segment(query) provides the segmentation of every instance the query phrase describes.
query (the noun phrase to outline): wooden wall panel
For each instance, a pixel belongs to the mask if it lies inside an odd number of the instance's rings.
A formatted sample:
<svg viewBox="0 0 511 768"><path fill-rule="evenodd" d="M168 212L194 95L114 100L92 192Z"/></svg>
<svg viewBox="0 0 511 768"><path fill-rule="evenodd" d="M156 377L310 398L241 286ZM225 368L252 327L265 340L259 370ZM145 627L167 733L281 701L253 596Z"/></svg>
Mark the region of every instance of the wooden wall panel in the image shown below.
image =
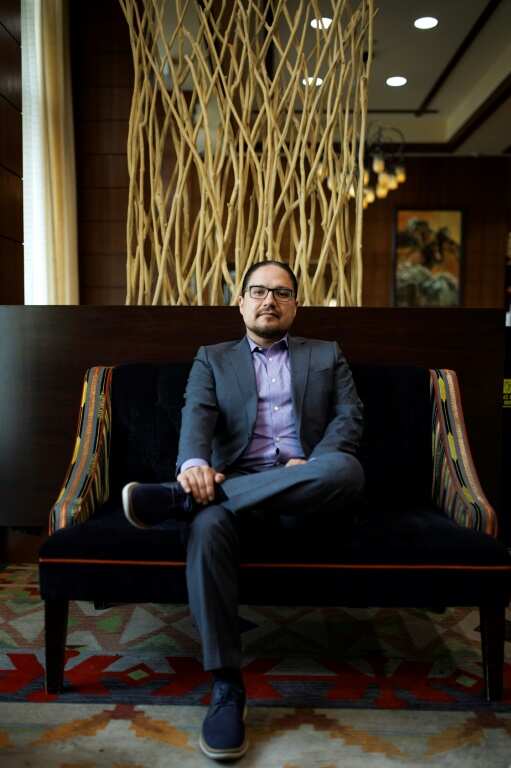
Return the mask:
<svg viewBox="0 0 511 768"><path fill-rule="evenodd" d="M84 162L87 163L89 157L93 156L104 155L108 156L122 154L125 158L126 154L119 151L126 148L128 133L128 121L113 120L103 121L90 121L78 123L77 130L77 137L82 155L83 161L79 166L81 171ZM81 179L79 178L78 182L80 186Z"/></svg>
<svg viewBox="0 0 511 768"><path fill-rule="evenodd" d="M83 188L81 202L81 213L80 217L82 222L113 222L117 221L126 222L125 213L128 203L128 192L127 188L96 187L98 188Z"/></svg>
<svg viewBox="0 0 511 768"><path fill-rule="evenodd" d="M20 44L0 22L0 90L3 96L21 112L21 49Z"/></svg>
<svg viewBox="0 0 511 768"><path fill-rule="evenodd" d="M110 288L106 289L102 286L111 286L118 279L118 275L126 269L125 258L125 253L97 253L84 253L83 268L83 276L89 287L98 296L103 295L104 290L113 290ZM124 304L124 295L120 303Z"/></svg>
<svg viewBox="0 0 511 768"><path fill-rule="evenodd" d="M117 155L89 155L86 162L83 162L80 168L80 179L83 191L88 191L103 187L110 189L121 188L127 191L129 186L129 179L126 154L119 154Z"/></svg>
<svg viewBox="0 0 511 768"><path fill-rule="evenodd" d="M20 37L21 15L21 0L0 0L0 304L23 304L24 299L23 256L23 206L22 183L22 125L21 102L21 41Z"/></svg>
<svg viewBox="0 0 511 768"><path fill-rule="evenodd" d="M463 306L468 307L494 308L503 307L505 258L507 234L511 229L511 158L503 157L410 157L406 159L407 181L388 197L369 206L364 213L363 247L364 261L364 306L390 306L392 299L392 256L394 223L396 208L431 208L462 209L464 216Z"/></svg>
<svg viewBox="0 0 511 768"><path fill-rule="evenodd" d="M0 22L3 26L18 43L21 43L21 23L20 0L3 0L0 4Z"/></svg>
<svg viewBox="0 0 511 768"><path fill-rule="evenodd" d="M126 263L126 225L124 221L117 220L106 222L99 221L91 222L80 222L80 272L84 267L84 258L82 258L82 250L84 254L123 254L124 264ZM84 301L82 295L82 303L89 303ZM109 288L106 284L104 287Z"/></svg>
<svg viewBox="0 0 511 768"><path fill-rule="evenodd" d="M0 232L3 236L20 243L23 241L23 222L22 213L23 207L22 180L19 176L0 166L0 199L3 203L0 207Z"/></svg>
<svg viewBox="0 0 511 768"><path fill-rule="evenodd" d="M124 87L104 87L100 89L92 87L84 88L81 94L81 99L77 105L77 116L79 119L82 115L87 120L95 120L99 121L112 120L120 120L127 121L129 118L131 98L131 87L126 86Z"/></svg>
<svg viewBox="0 0 511 768"><path fill-rule="evenodd" d="M128 29L118 0L92 0L90 3L71 3L71 32L78 197L80 297L81 304L124 304L126 292L126 217L129 180L127 170L126 150L133 71Z"/></svg>
<svg viewBox="0 0 511 768"><path fill-rule="evenodd" d="M7 238L0 236L0 304L16 304L23 303L24 287L24 265L23 261L24 257L22 243L16 242ZM0 344L5 342L5 340L0 340Z"/></svg>
<svg viewBox="0 0 511 768"><path fill-rule="evenodd" d="M99 48L100 42L94 34L89 38L85 37L89 27L84 27L82 31L84 36L84 43L79 65L75 71L79 83L85 82L91 85L94 89L105 88L117 90L119 88L130 88L133 81L132 57L130 48L124 51L103 51ZM126 25L120 6L119 13L121 17L121 24ZM110 47L110 41L104 41L106 46Z"/></svg>
<svg viewBox="0 0 511 768"><path fill-rule="evenodd" d="M0 95L0 166L19 177L22 177L22 119L21 112L15 107L4 97Z"/></svg>
<svg viewBox="0 0 511 768"><path fill-rule="evenodd" d="M89 284L88 287L88 304L94 306L107 306L105 305L121 306L125 304L126 290L125 285L121 287L114 287L110 286L106 287ZM125 267L123 267L123 272L116 272L116 282L119 278L119 274L125 274Z"/></svg>

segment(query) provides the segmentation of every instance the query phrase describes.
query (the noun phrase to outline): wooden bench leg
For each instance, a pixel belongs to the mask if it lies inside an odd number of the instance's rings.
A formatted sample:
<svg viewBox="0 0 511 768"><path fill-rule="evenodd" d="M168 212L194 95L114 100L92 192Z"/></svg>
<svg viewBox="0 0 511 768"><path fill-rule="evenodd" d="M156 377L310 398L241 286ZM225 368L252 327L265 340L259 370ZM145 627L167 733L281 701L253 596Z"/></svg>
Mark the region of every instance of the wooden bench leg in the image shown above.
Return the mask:
<svg viewBox="0 0 511 768"><path fill-rule="evenodd" d="M46 661L45 680L45 685L47 693L60 693L63 689L64 672L69 600L45 600L45 657Z"/></svg>
<svg viewBox="0 0 511 768"><path fill-rule="evenodd" d="M503 685L504 657L505 629L505 606L499 605L482 605L480 609L480 621L481 641L485 688L485 697L488 702L502 699Z"/></svg>

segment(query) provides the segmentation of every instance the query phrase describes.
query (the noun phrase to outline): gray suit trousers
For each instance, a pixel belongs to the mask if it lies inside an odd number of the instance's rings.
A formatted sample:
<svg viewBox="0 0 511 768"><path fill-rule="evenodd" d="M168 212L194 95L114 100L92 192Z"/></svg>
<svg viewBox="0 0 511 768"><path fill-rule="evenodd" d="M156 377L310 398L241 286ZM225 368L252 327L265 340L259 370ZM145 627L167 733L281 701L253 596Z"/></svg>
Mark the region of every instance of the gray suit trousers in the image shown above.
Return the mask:
<svg viewBox="0 0 511 768"><path fill-rule="evenodd" d="M343 514L343 510L361 493L364 483L363 469L357 459L349 453L334 452L321 455L312 461L290 467L280 467L250 474L228 477L221 485L227 499L220 503L207 506L201 509L191 523L188 538L186 572L190 609L201 636L204 669L208 670L224 667L240 668L242 660L241 643L238 621L238 576L240 549L237 521L247 512L255 508L288 516L311 514L315 525L321 525L321 514Z"/></svg>

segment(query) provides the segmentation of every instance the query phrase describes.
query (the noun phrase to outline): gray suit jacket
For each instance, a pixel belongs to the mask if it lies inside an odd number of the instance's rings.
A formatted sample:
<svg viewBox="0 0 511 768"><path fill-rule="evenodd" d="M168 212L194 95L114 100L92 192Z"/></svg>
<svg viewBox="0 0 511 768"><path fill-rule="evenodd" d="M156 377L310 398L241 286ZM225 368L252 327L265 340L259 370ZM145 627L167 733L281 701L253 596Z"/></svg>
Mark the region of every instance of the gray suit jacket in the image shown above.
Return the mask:
<svg viewBox="0 0 511 768"><path fill-rule="evenodd" d="M197 352L187 384L180 436L177 469L189 458L202 458L220 472L233 465L249 444L257 415L257 390L251 351L246 337L240 340L202 347ZM293 400L297 424L297 432L307 458L334 451L356 452L360 442L363 427L362 406L357 394L349 367L337 343L288 336Z"/></svg>

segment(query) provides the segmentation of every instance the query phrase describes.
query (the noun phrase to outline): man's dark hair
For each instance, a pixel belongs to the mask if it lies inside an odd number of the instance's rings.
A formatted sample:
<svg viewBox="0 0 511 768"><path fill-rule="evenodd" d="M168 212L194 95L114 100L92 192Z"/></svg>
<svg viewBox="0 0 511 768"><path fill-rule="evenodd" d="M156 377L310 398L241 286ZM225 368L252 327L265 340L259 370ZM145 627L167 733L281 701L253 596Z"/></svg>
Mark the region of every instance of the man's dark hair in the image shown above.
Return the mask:
<svg viewBox="0 0 511 768"><path fill-rule="evenodd" d="M287 263L275 260L268 260L255 263L248 269L243 278L241 292L243 295L247 288L249 279L255 271L262 267L270 265L279 267L288 273L292 281L294 293L296 298L298 291L298 283L295 274Z"/></svg>

